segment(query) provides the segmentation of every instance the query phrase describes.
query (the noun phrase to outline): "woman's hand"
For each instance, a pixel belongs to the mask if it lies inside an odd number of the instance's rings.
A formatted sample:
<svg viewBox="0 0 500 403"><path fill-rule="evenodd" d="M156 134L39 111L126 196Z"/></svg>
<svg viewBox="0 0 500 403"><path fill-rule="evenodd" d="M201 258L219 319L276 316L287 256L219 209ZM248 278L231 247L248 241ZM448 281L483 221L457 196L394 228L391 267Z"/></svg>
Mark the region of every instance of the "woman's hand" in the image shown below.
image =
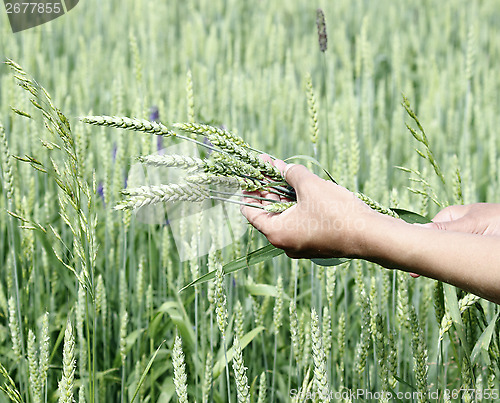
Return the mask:
<svg viewBox="0 0 500 403"><path fill-rule="evenodd" d="M297 204L280 214L272 214L261 209L244 206L241 210L250 223L266 236L273 245L285 251L289 257L300 258L331 257L354 257L361 256L364 241L363 232L370 223L371 216L379 215L346 189L330 181L326 181L313 174L303 165L287 164L279 160L272 161L268 156L262 156L263 159L270 162L282 172L287 182L295 189L297 197ZM252 192L254 194L268 198L279 200L278 195L267 192ZM271 203L245 197L245 202L265 205ZM284 198L280 201L289 201Z"/></svg>
<svg viewBox="0 0 500 403"><path fill-rule="evenodd" d="M445 209L437 215L433 223L421 226L409 224L397 219L377 213L359 200L349 191L331 182L324 181L300 165L287 165L281 161L274 161L274 165L282 171L288 183L295 188L298 204L280 214L272 214L259 209L245 206L242 211L249 221L268 238L272 244L284 250L291 257L355 257L362 258L389 268L397 268L452 284L500 304L500 273L498 269L500 260L500 205L485 205L455 206ZM256 192L262 197L279 199L276 194ZM251 198L245 198L246 203L264 203Z"/></svg>
<svg viewBox="0 0 500 403"><path fill-rule="evenodd" d="M431 223L421 224L423 227L441 230L459 232L482 235L500 236L500 204L480 203L465 205L455 205L447 207L439 212L433 219ZM416 279L420 275L413 273L409 274Z"/></svg>
<svg viewBox="0 0 500 403"><path fill-rule="evenodd" d="M458 205L450 206L442 210L433 218L432 223L424 224L425 227L448 231L463 232L474 234L485 235L500 236L500 204L480 203L466 205Z"/></svg>

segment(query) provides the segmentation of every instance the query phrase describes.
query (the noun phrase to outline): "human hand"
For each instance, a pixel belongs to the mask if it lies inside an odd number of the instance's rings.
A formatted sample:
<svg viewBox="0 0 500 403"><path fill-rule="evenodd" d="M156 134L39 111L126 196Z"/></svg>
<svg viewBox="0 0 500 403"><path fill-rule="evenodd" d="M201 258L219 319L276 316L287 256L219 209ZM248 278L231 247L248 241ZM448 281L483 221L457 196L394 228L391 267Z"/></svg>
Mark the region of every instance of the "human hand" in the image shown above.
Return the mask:
<svg viewBox="0 0 500 403"><path fill-rule="evenodd" d="M330 181L323 180L303 166L294 164L287 164L279 160L273 160L268 156L261 156L261 158L273 164L282 172L287 182L295 189L297 197L296 205L279 214L269 213L261 209L245 206L240 210L250 223L267 237L271 244L285 251L290 258L356 257L361 255L364 241L363 231L370 223L370 218L378 213L371 209L348 190ZM282 201L290 201L268 191L247 193ZM244 198L246 203L265 205L271 203L251 198Z"/></svg>
<svg viewBox="0 0 500 403"><path fill-rule="evenodd" d="M455 205L447 207L438 213L433 219L431 223L425 224L423 226L435 229L484 235L500 236L500 204L486 203L477 203L466 205Z"/></svg>
<svg viewBox="0 0 500 403"><path fill-rule="evenodd" d="M424 227L448 231L461 232L483 235L500 236L500 204L484 203L477 203L466 205L455 205L447 207L439 212L433 219L431 223L423 224L418 224ZM409 273L413 277L420 277L417 274Z"/></svg>

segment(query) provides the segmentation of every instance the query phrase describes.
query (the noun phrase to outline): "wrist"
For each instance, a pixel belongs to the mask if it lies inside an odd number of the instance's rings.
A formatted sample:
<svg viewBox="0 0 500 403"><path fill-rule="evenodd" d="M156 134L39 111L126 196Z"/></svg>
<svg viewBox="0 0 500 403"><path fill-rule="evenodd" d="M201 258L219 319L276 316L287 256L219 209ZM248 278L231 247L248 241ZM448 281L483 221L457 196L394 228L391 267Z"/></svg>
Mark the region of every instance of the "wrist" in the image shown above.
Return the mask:
<svg viewBox="0 0 500 403"><path fill-rule="evenodd" d="M357 227L352 250L353 254L349 257L364 259L382 264L386 262L390 247L386 238L386 234L396 234L407 224L398 219L382 214L373 210L367 212L361 218Z"/></svg>

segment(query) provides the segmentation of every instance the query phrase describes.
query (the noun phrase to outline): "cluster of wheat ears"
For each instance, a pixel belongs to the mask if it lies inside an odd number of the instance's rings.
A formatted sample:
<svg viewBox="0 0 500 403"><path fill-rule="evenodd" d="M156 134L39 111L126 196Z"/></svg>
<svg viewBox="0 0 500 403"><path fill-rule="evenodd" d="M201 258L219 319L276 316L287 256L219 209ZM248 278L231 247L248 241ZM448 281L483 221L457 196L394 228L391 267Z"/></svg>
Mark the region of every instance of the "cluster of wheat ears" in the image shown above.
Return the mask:
<svg viewBox="0 0 500 403"><path fill-rule="evenodd" d="M191 157L177 154L167 155L157 154L139 157L141 163L158 167L172 167L185 169L189 174L183 183L154 186L143 186L136 188L123 190L124 200L115 207L119 209L134 209L147 205L163 202L182 201L201 202L210 199L241 203L260 208L273 213L281 212L293 205L296 199L293 189L285 182L281 173L277 168L259 158L260 151L253 148L240 137L226 130L212 126L194 123L177 123L172 125L176 132L160 123L124 117L91 116L82 118L83 122L95 125L115 127L185 140L195 143L212 151L208 158ZM237 188L247 191L266 190L291 200L290 202L279 202L273 199L248 194L246 197L262 199L271 203L265 206L229 199Z"/></svg>

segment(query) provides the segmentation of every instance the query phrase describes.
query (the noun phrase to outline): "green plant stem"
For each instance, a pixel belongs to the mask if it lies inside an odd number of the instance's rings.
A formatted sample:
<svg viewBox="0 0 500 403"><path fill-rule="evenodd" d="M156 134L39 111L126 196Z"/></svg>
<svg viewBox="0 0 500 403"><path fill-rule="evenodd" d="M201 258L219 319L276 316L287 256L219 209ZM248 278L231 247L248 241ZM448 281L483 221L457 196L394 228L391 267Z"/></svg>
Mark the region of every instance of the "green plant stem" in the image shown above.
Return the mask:
<svg viewBox="0 0 500 403"><path fill-rule="evenodd" d="M198 358L198 343L199 335L198 328L199 324L198 319L198 306L199 302L198 297L198 286L194 286L195 292L195 303L194 307L195 311L195 338L196 342L195 349L195 357ZM198 360L196 359L195 358L194 362L196 377L195 375L195 380L196 386L195 390L198 391L199 387L199 379L198 375L199 371L198 366Z"/></svg>
<svg viewBox="0 0 500 403"><path fill-rule="evenodd" d="M210 198L214 200L219 200L224 202L228 202L241 205L245 205L245 206L257 208L262 209L264 210L265 208L263 206L251 203L247 203L236 200L222 198L215 196L211 196Z"/></svg>
<svg viewBox="0 0 500 403"><path fill-rule="evenodd" d="M94 402L94 396L95 398L94 389L94 381L93 370L92 363L93 365L92 355L92 351L90 333L90 324L89 305L88 296L89 292L87 289L85 295L86 324L87 346L88 363L89 381L89 397L91 402Z"/></svg>
<svg viewBox="0 0 500 403"><path fill-rule="evenodd" d="M326 154L327 162L329 163L331 162L330 155L329 129L329 121L328 117L329 107L328 101L327 78L327 71L326 52L322 52L323 54L322 72L324 85L325 97L325 106L324 110L325 116L325 127L326 149ZM330 167L326 168L329 169ZM317 155L316 158L317 160Z"/></svg>
<svg viewBox="0 0 500 403"><path fill-rule="evenodd" d="M226 379L227 385L228 399L228 403L231 403L230 381L229 373L229 369L227 357L227 349L226 340L224 336L223 339L223 344L225 361Z"/></svg>
<svg viewBox="0 0 500 403"><path fill-rule="evenodd" d="M266 201L273 203L280 203L277 200L258 196L249 194L241 194L241 195L234 193L221 191L210 189L210 192L223 195L233 196L237 196L259 200Z"/></svg>
<svg viewBox="0 0 500 403"><path fill-rule="evenodd" d="M125 401L125 365L122 365L121 368L121 403L124 403Z"/></svg>
<svg viewBox="0 0 500 403"><path fill-rule="evenodd" d="M277 333L275 333L274 342L274 352L273 367L272 386L271 397L271 401L274 402L275 386L276 371L277 357Z"/></svg>
<svg viewBox="0 0 500 403"><path fill-rule="evenodd" d="M124 271L126 270L127 252L127 234L123 225L122 225L123 247L123 252L122 270ZM120 387L121 395L121 403L125 403L125 365L123 364L122 366L121 383Z"/></svg>
<svg viewBox="0 0 500 403"><path fill-rule="evenodd" d="M15 250L15 244L14 226L12 221L13 217L7 217L11 241L12 258L13 266L13 270L14 288L16 300L16 312L17 318L19 325L19 333L21 348L22 355L26 357L24 338L22 328L23 323L21 313L20 307L19 284L17 266L17 258ZM24 390L26 395L24 399L28 400L28 388L23 385L28 385L28 381L25 377L26 372L23 367L21 370L22 375L20 378L21 390ZM7 200L8 211L12 210L12 200ZM25 360L22 360L20 364L22 368L24 365Z"/></svg>

